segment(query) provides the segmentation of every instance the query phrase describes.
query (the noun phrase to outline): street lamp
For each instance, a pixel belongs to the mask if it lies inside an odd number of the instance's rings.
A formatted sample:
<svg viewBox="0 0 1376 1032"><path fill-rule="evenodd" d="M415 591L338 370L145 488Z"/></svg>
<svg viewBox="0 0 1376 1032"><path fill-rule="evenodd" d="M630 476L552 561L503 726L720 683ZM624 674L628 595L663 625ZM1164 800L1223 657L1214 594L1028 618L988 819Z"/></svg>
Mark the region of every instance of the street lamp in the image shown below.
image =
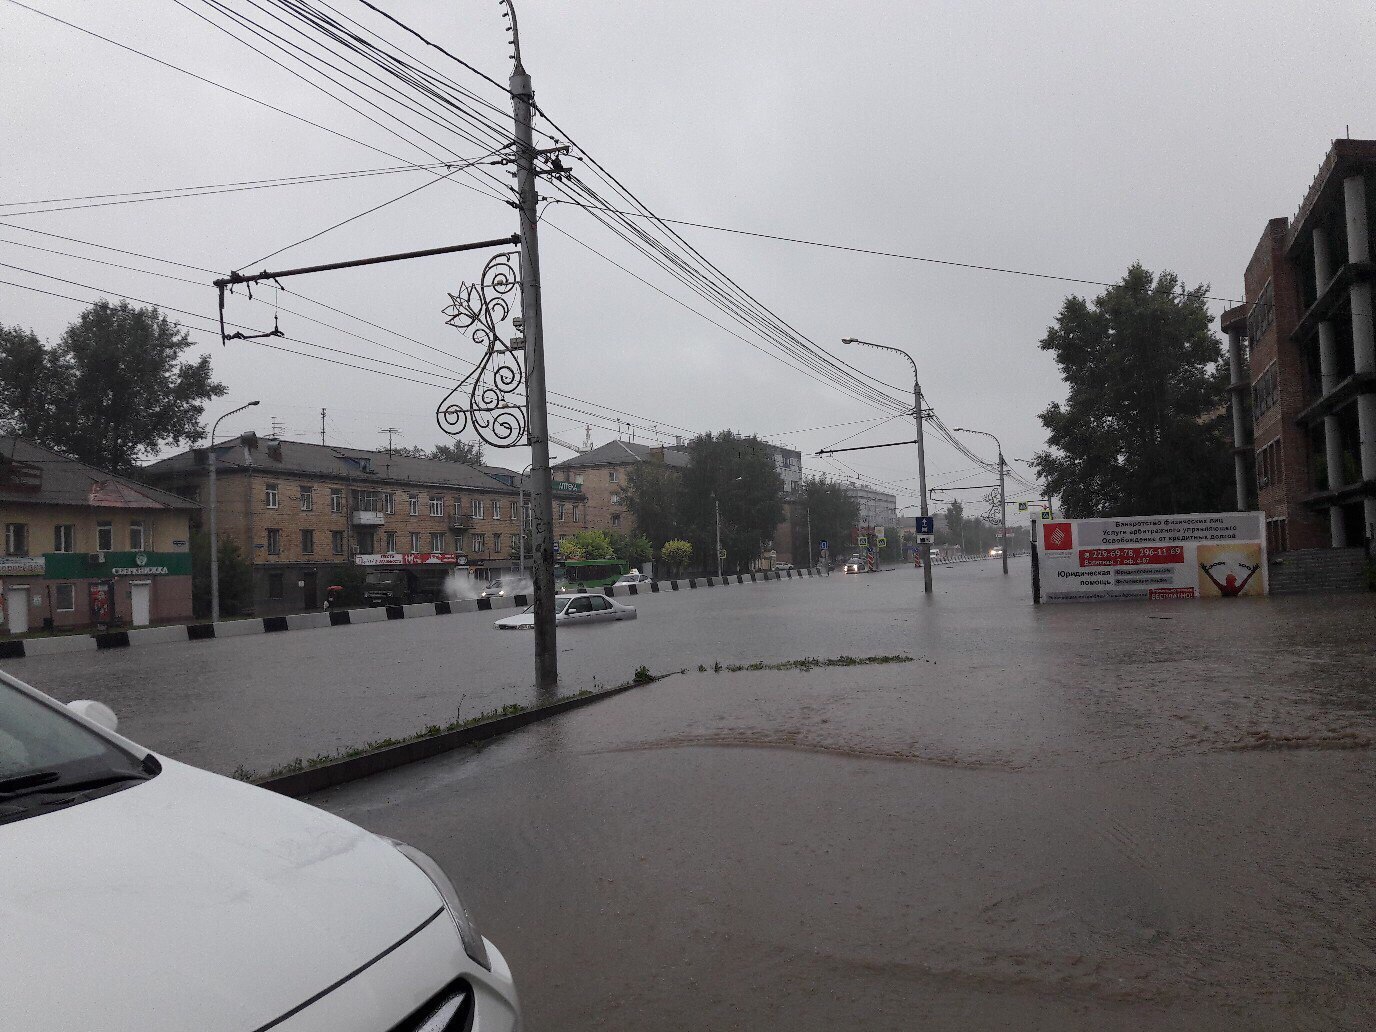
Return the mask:
<svg viewBox="0 0 1376 1032"><path fill-rule="evenodd" d="M217 456L215 441L219 423L228 417L260 404L257 399L222 415L213 424L209 439L209 498L210 518L211 622L220 620L217 521L217 482L216 478Z"/></svg>
<svg viewBox="0 0 1376 1032"><path fill-rule="evenodd" d="M1006 576L1008 572L1008 541L1006 517L1005 474L1006 465L1001 444L996 436L989 432L967 428L953 427L953 431L977 434L990 437L995 443L998 449L1000 517L1001 524L1002 562L1003 572Z"/></svg>
<svg viewBox="0 0 1376 1032"><path fill-rule="evenodd" d="M714 501L716 535L716 549L717 575L718 579L722 579L722 564L723 558L721 544L721 524L719 499L715 488L711 493ZM741 482L744 478L739 476L732 479L730 483Z"/></svg>
<svg viewBox="0 0 1376 1032"><path fill-rule="evenodd" d="M915 361L906 351L853 338L843 338L842 343L857 344L902 355L911 364L914 380L914 412L916 428L916 441L918 450L919 484L922 517L929 517L928 498L926 486L925 455L923 437L923 426L924 418L922 394ZM925 542L921 546L923 561L924 592L930 596L933 591L933 582L931 564L931 545Z"/></svg>

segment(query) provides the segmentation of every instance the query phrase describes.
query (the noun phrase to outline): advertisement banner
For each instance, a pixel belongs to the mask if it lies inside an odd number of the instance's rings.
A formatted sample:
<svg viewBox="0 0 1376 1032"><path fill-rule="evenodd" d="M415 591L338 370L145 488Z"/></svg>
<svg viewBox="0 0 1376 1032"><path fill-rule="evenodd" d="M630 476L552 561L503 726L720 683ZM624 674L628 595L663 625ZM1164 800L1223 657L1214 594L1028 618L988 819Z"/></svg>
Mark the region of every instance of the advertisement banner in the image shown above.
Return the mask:
<svg viewBox="0 0 1376 1032"><path fill-rule="evenodd" d="M1033 520L1033 539L1038 551L1036 574L1041 602L1230 598L1266 595L1268 588L1264 514L1259 512L1164 515L1116 519Z"/></svg>
<svg viewBox="0 0 1376 1032"><path fill-rule="evenodd" d="M383 567L459 565L466 563L465 557L455 553L431 552L433 553L388 553L355 555L354 560L355 565L370 567Z"/></svg>

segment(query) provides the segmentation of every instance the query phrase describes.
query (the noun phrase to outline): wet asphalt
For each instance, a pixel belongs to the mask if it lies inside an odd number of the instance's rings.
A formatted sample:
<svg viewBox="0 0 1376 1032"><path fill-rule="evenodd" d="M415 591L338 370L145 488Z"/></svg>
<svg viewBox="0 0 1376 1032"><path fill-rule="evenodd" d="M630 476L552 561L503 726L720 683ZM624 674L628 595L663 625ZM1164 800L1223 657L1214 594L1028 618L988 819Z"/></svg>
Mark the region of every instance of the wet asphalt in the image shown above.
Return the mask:
<svg viewBox="0 0 1376 1032"><path fill-rule="evenodd" d="M681 674L490 743L317 795L310 802L432 852L451 872L482 926L514 965L531 1029L1368 1029L1376 1026L1376 767L1376 597L1031 607L1024 563L1006 581L991 562L940 571L937 597L924 600L914 571L845 578L754 597L732 588L693 595L567 644L566 671L690 668ZM914 663L781 672L699 673L696 664L902 652ZM390 654L399 678L428 666Z"/></svg>

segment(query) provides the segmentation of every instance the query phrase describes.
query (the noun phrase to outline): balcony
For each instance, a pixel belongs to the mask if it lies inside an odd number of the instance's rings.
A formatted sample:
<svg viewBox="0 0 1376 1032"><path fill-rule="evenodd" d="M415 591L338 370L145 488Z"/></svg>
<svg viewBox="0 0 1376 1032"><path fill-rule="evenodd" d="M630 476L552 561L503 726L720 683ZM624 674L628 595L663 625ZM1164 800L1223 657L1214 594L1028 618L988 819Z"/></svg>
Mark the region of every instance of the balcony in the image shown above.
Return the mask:
<svg viewBox="0 0 1376 1032"><path fill-rule="evenodd" d="M385 517L383 511L357 510L351 514L351 524L360 527L379 527L383 525Z"/></svg>
<svg viewBox="0 0 1376 1032"><path fill-rule="evenodd" d="M472 517L465 515L450 516L448 522L448 526L451 531L456 532L466 532L472 529L473 524Z"/></svg>

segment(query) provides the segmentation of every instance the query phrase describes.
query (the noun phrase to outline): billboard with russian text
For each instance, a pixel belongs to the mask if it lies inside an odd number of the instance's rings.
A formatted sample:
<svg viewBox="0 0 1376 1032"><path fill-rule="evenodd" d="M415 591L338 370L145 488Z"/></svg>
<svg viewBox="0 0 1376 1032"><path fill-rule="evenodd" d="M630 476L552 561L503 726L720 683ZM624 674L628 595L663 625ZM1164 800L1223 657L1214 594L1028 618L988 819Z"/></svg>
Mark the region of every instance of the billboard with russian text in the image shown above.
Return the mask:
<svg viewBox="0 0 1376 1032"><path fill-rule="evenodd" d="M1231 512L1227 513L1179 514L1113 519L1033 520L1033 539L1037 547L1036 578L1041 602L1097 601L1135 599L1154 600L1264 596L1268 590L1264 514L1259 512Z"/></svg>

